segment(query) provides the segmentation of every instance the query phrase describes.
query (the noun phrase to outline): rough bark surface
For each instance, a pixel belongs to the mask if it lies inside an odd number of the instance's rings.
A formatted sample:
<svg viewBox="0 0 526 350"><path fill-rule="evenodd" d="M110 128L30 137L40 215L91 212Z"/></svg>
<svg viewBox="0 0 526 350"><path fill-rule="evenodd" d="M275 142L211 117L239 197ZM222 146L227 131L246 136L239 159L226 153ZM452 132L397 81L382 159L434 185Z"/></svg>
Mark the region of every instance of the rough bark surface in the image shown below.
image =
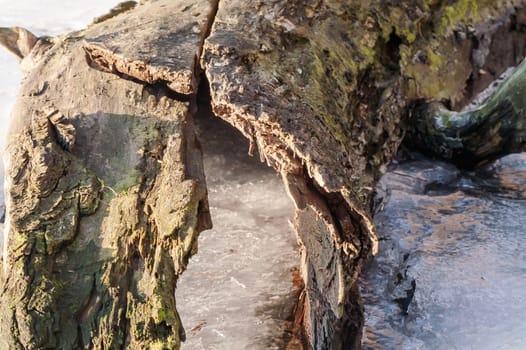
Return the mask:
<svg viewBox="0 0 526 350"><path fill-rule="evenodd" d="M86 64L82 38L100 32L100 24L85 31L58 38L48 46L43 58L24 80L14 112L15 123L10 132L6 180L8 190L0 312L0 347L4 349L146 349L178 348L184 332L176 310L174 292L178 275L184 270L188 259L196 250L198 232L210 226L200 147L195 137L187 104L167 98L161 89L152 88L94 70Z"/></svg>
<svg viewBox="0 0 526 350"><path fill-rule="evenodd" d="M364 257L375 251L376 239L369 215L371 195L376 179L396 151L404 135L407 107L419 99L438 99L459 105L466 97L466 90L473 90L481 70L493 64L491 45L506 32L506 43L513 53L502 59L514 64L518 61L515 53L524 51L524 34L518 26L522 12L505 1L464 1L442 2L408 1L401 3L378 1L361 2L311 1L221 1L210 35L205 41L202 64L210 84L214 112L243 132L259 150L264 160L282 174L297 208L297 232L302 246L303 276L306 288L304 327L309 345L315 349L359 347L361 323L361 305L355 284ZM506 67L498 67L491 72L497 74Z"/></svg>
<svg viewBox="0 0 526 350"><path fill-rule="evenodd" d="M471 110L460 112L450 111L438 102L420 105L414 110L415 120L413 133L415 142L428 152L464 166L473 166L480 162L506 154L524 150L526 143L525 119L526 115L526 101L524 97L526 90L526 61L523 61L506 81L480 106Z"/></svg>
<svg viewBox="0 0 526 350"><path fill-rule="evenodd" d="M350 86L357 81L357 68L352 58L355 53L345 42L351 35L351 21L337 15L338 8L334 10L323 4L291 2L269 3L230 1L220 3L211 34L206 40L202 60L210 85L214 112L242 131L258 147L263 159L281 173L298 210L298 232L303 247L304 271L307 295L304 321L309 340L314 348L350 346L342 339L349 330L360 328L360 319L351 319L351 309L359 306L351 300L351 291L359 270L359 259L367 255L376 245L372 224L367 214L366 204L375 179L366 159L359 155L365 153L365 140L374 138L377 131L367 127L367 118L352 118L353 106ZM385 150L396 149L398 116L379 114L380 124L393 129L389 141L393 144ZM352 332L355 339L349 341L360 343L356 332ZM310 237L320 237L320 243Z"/></svg>
<svg viewBox="0 0 526 350"><path fill-rule="evenodd" d="M50 40L40 40L22 63L30 70L15 109L15 122L8 159L6 239L0 313L0 344L7 348L177 348L183 336L173 297L176 280L196 246L197 233L209 225L204 178L199 147L193 132L187 104L173 99L195 93L199 75L197 58L209 81L214 113L242 131L266 162L282 175L297 209L296 227L301 244L305 292L297 310L309 347L317 349L351 349L359 347L362 323L362 310L356 282L364 258L375 251L377 242L370 216L372 194L375 182L402 142L410 105L417 100L439 99L457 108L475 91L484 75L499 74L504 67L495 59L506 47L511 50L499 61L514 64L525 46L523 1L496 1L482 0L385 2L381 1L233 1L210 2L150 0L81 32ZM90 65L111 75L90 68L84 59L85 54ZM11 47L19 44L9 38Z"/></svg>
<svg viewBox="0 0 526 350"><path fill-rule="evenodd" d="M181 94L195 94L197 90L197 84L196 71L201 48L201 44L208 29L214 7L212 2L208 0L193 1L189 0L178 1L168 0L152 0L137 6L132 10L107 20L92 28L86 38L85 49L92 64L104 71L114 73L124 77L132 77L148 84L162 83L167 85L172 90Z"/></svg>

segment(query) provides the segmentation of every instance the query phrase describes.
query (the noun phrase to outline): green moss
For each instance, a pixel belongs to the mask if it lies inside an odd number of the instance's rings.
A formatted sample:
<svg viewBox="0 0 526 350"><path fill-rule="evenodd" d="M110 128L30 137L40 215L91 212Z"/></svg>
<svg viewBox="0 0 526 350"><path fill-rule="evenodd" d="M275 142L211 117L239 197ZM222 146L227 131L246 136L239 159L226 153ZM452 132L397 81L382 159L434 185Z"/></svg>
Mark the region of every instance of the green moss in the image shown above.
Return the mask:
<svg viewBox="0 0 526 350"><path fill-rule="evenodd" d="M360 53L364 56L364 60L360 60L360 64L358 64L362 67L367 64L375 61L376 53L374 49L369 47L369 46L364 45L360 45L359 47Z"/></svg>
<svg viewBox="0 0 526 350"><path fill-rule="evenodd" d="M325 82L339 83L338 81L326 75L326 69L333 69L333 63L336 59L336 54L329 50L318 47L315 48L319 55L313 56L310 64L305 68L309 77L308 85L302 91L300 90L295 93L312 106L314 106L323 122L333 135L341 142L346 142L347 138L338 124L337 118L334 118L334 114L328 110L327 106L336 107L336 104L333 100L330 105L325 102L329 94L327 90L330 85ZM347 71L355 78L358 67L354 65L354 60L349 57L346 61ZM323 51L330 52L331 57L326 62L318 57L324 55ZM341 78L340 75L333 78ZM335 72L337 76L339 74Z"/></svg>
<svg viewBox="0 0 526 350"><path fill-rule="evenodd" d="M463 21L472 21L477 19L478 15L478 6L476 0L461 0L456 3L452 5L444 7L442 17L440 21L441 27L446 30L458 24Z"/></svg>
<svg viewBox="0 0 526 350"><path fill-rule="evenodd" d="M415 33L409 31L404 35L408 43L411 44L415 41L417 37Z"/></svg>
<svg viewBox="0 0 526 350"><path fill-rule="evenodd" d="M171 337L169 337L169 338L163 341L158 341L154 342L150 345L150 349L153 350L161 350L174 349L174 343L175 345L175 349L179 349L179 342L175 342L175 340Z"/></svg>
<svg viewBox="0 0 526 350"><path fill-rule="evenodd" d="M388 21L381 23L381 27L384 40L388 40L393 30L399 37L404 38L410 44L416 41L417 35L415 27L415 19L410 19L407 15L402 8L397 5L396 7L391 7L388 19Z"/></svg>
<svg viewBox="0 0 526 350"><path fill-rule="evenodd" d="M118 193L122 193L126 194L134 187L140 185L141 175L139 172L135 171L127 175L126 177L115 184L114 183L113 189Z"/></svg>
<svg viewBox="0 0 526 350"><path fill-rule="evenodd" d="M175 324L177 320L174 310L169 309L165 308L159 308L157 311L157 321L160 323L164 322L171 325Z"/></svg>
<svg viewBox="0 0 526 350"><path fill-rule="evenodd" d="M125 1L121 3L112 8L108 14L102 16L95 19L94 18L93 24L95 24L103 22L116 16L132 9L137 5L137 1Z"/></svg>
<svg viewBox="0 0 526 350"><path fill-rule="evenodd" d="M429 69L436 72L441 70L444 65L444 61L442 57L436 53L433 49L429 48L426 51L427 58Z"/></svg>

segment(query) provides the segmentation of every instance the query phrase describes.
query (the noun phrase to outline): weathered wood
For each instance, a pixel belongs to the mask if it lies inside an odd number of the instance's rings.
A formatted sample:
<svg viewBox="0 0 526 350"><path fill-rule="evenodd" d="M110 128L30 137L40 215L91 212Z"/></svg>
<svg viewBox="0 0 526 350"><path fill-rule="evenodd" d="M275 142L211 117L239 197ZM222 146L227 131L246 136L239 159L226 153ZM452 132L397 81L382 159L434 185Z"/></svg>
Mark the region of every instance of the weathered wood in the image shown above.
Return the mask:
<svg viewBox="0 0 526 350"><path fill-rule="evenodd" d="M19 27L13 28L0 28L0 44L10 51L12 53L20 60L27 56L33 48L36 43L37 39L34 35L27 30Z"/></svg>
<svg viewBox="0 0 526 350"><path fill-rule="evenodd" d="M501 0L492 4L461 1L424 3L417 1L392 3L381 1L363 2L359 1L343 2L330 1L221 1L209 36L205 41L201 62L209 81L214 112L243 132L267 163L281 173L297 208L297 229L302 248L303 276L306 288L304 327L311 347L318 349L346 349L359 347L361 322L360 300L355 285L363 258L375 250L376 238L369 214L371 195L376 179L399 145L404 135L403 117L409 101L437 97L457 103L462 101L471 76L484 66L490 51L480 54L479 60L473 61L474 41L485 35L491 39L500 26L505 26L514 10ZM492 19L499 19L491 30L487 28Z"/></svg>
<svg viewBox="0 0 526 350"><path fill-rule="evenodd" d="M14 111L14 124L10 131L7 154L6 185L8 191L0 311L0 347L4 349L118 349L153 349L178 348L184 333L175 305L174 292L178 275L184 270L189 257L196 251L197 233L210 226L200 148L193 131L187 103L168 99L162 89L151 88L92 69L86 64L82 38L101 32L101 23L85 31L55 39L53 45L49 44L41 61L25 78Z"/></svg>
<svg viewBox="0 0 526 350"><path fill-rule="evenodd" d="M9 150L6 247L0 313L0 339L7 348L54 348L178 347L182 335L173 297L175 281L195 247L197 233L209 223L199 147L194 136L187 104L173 99L196 93L199 72L203 69L209 82L213 111L245 134L267 163L280 172L297 207L296 227L301 244L305 291L297 321L301 320L310 347L317 349L350 349L359 347L362 323L361 304L356 283L363 259L375 251L376 239L369 212L375 182L402 142L407 122L407 106L420 99L441 99L457 106L473 92L480 70L489 70L496 54L488 42L503 36L524 39L522 1L407 1L398 3L381 1L220 1L216 12L215 2L151 0L80 32L51 40L40 40L24 60L31 69L21 89L11 136L17 138ZM515 61L515 53L524 51L524 40L511 41L505 61ZM84 59L93 67L116 75L111 75L89 68Z"/></svg>
<svg viewBox="0 0 526 350"><path fill-rule="evenodd" d="M359 329L360 320L351 320L347 309L356 304L348 299L359 269L359 260L373 250L376 244L373 227L365 209L374 175L366 170L369 159L360 155L366 150L364 141L373 137L369 132L376 132L365 126L362 120L352 117L352 88L358 81L359 61L364 56L343 42L352 37L352 22L337 15L338 9L331 10L313 2L308 3L291 1L269 4L258 2L230 1L220 3L210 36L206 39L202 61L210 84L214 112L242 131L258 149L264 160L281 173L296 204L298 213L298 230L302 246L303 275L307 293L304 323L309 341L314 348L329 347L341 348L343 333L349 330L349 323L358 322L353 328ZM399 117L387 114L381 123L396 125ZM320 237L321 245L308 237L313 234ZM388 141L396 143L397 134L393 133ZM316 222L310 230L303 221ZM354 342L359 343L359 335L353 332Z"/></svg>
<svg viewBox="0 0 526 350"><path fill-rule="evenodd" d="M450 111L438 102L421 104L415 108L413 124L413 140L422 148L433 154L464 166L474 166L479 162L500 156L509 153L523 151L526 145L526 132L525 128L526 108L526 61L523 61L515 70L511 76L478 108L463 112Z"/></svg>
<svg viewBox="0 0 526 350"><path fill-rule="evenodd" d="M165 84L172 90L181 94L195 94L197 90L197 78L196 71L203 41L209 27L209 23L214 12L213 1L205 0L194 1L190 0L179 1L167 0L152 0L139 5L131 11L126 12L107 20L92 28L86 36L85 48L88 60L96 67L104 71L115 73L121 76L133 78L148 84L160 83Z"/></svg>

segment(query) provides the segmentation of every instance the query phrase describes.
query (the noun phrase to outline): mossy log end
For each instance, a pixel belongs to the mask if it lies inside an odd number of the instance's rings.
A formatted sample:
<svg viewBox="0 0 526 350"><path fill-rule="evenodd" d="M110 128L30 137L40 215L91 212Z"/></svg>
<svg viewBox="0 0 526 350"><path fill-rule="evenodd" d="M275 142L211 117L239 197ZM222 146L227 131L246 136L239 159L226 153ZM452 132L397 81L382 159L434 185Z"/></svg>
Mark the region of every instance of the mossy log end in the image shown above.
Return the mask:
<svg viewBox="0 0 526 350"><path fill-rule="evenodd" d="M462 112L450 111L438 102L417 104L413 112L413 141L421 148L432 154L451 161L463 166L470 167L482 161L486 161L508 153L524 151L526 143L526 61L523 61L515 70L482 105L475 109Z"/></svg>
<svg viewBox="0 0 526 350"><path fill-rule="evenodd" d="M190 256L196 251L198 233L210 225L201 153L191 122L199 86L208 82L213 112L241 131L259 151L263 160L280 173L296 206L296 226L302 257L302 275L305 285L296 320L301 326L307 347L315 349L354 349L359 347L363 317L357 282L363 260L376 250L376 237L370 214L375 182L395 154L411 122L407 109L417 100L442 100L457 108L482 87L485 77L496 75L525 56L526 16L523 0L406 1L270 1L146 0L135 6L126 5L85 30L55 38L33 38L21 30L0 28L0 41L19 57L27 73L14 110L7 157L6 201L7 209L3 270L0 293L0 347L8 349L62 348L67 349L177 349L185 336L176 310L174 292L178 275L183 272ZM481 114L498 110L498 99Z"/></svg>

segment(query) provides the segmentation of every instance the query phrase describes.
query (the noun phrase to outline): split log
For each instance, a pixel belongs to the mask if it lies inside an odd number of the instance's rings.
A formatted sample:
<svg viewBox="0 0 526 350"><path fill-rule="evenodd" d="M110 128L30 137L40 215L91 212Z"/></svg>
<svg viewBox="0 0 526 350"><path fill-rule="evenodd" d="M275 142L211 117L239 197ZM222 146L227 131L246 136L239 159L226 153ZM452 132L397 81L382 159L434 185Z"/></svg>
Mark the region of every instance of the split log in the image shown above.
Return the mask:
<svg viewBox="0 0 526 350"><path fill-rule="evenodd" d="M174 291L176 281L196 247L197 233L210 225L200 150L192 128L193 101L203 75L209 81L213 111L249 137L253 148L258 147L263 160L281 174L296 205L296 227L302 248L302 271L305 287L297 317L308 347L316 349L358 349L363 321L357 282L363 260L377 248L370 212L374 184L401 144L408 122L408 108L415 100L446 100L454 107L463 104L480 86L480 70L497 74L507 65L515 65L525 49L525 13L522 1L407 1L402 3L349 1L190 1L150 0L79 32L52 39L39 39L28 54L5 28L5 44L22 57L28 72L14 110L14 119L7 159L7 213L0 313L0 346L7 348L177 348L184 336L175 306Z"/></svg>
<svg viewBox="0 0 526 350"><path fill-rule="evenodd" d="M517 24L518 11L503 2L496 2L491 6L462 1L425 3L417 1L407 1L395 4L387 2L285 1L271 2L220 1L210 35L205 41L201 61L209 82L214 113L240 130L258 148L263 160L280 172L296 205L296 228L301 248L305 291L303 327L309 347L316 349L351 349L360 347L362 311L356 284L362 261L376 249L376 238L370 215L372 193L377 179L398 148L404 135L408 107L416 100L438 98L449 100L453 104L461 104L468 88L475 92L478 71L483 68L495 71L505 67L493 67L492 39L507 35L506 43L514 48L514 52L524 52L524 36L505 29ZM518 57L504 57L502 61L517 62ZM489 38L490 42L474 46L482 38Z"/></svg>

